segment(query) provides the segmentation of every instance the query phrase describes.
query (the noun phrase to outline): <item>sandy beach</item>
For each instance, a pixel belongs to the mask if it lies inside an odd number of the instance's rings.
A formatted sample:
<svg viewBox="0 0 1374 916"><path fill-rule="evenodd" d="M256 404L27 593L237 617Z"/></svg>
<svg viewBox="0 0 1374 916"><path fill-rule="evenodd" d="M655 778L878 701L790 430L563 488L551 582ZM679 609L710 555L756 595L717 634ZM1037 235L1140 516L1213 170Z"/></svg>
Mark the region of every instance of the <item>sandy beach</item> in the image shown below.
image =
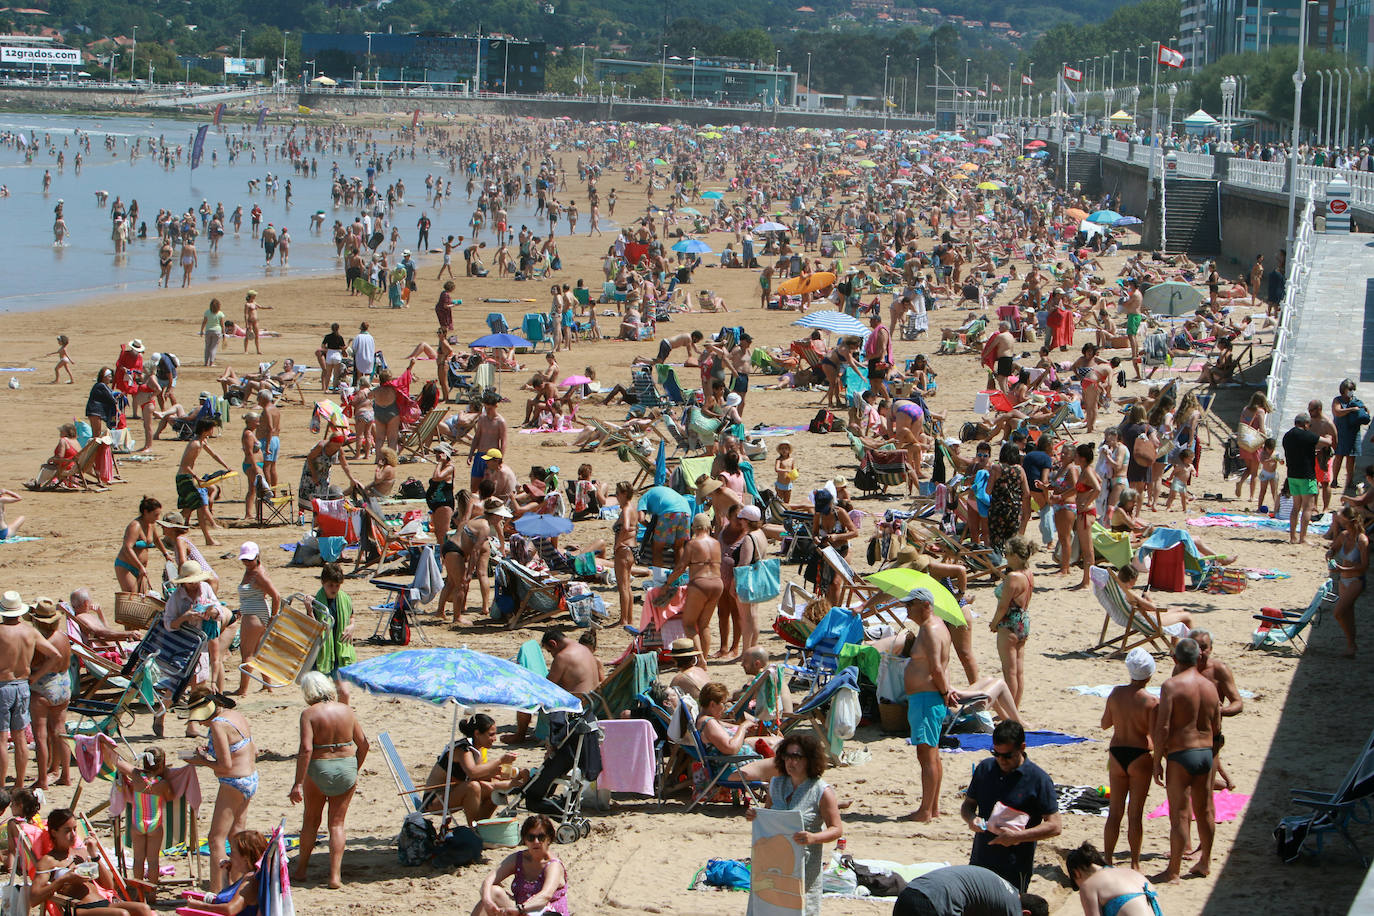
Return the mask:
<svg viewBox="0 0 1374 916"><path fill-rule="evenodd" d="M1330 619L1315 630L1307 656L1246 650L1259 607L1306 607L1324 572L1324 537L1291 547L1284 532L1214 526L1193 530L1249 568L1280 571L1285 577L1253 581L1241 595L1188 592L1154 599L1188 609L1214 636L1217 656L1233 667L1240 687L1253 693L1241 715L1227 720L1224 761L1240 793L1254 796L1236 819L1219 825L1212 876L1158 889L1165 914L1341 913L1364 872L1336 840L1319 866L1280 864L1268 832L1287 810L1287 787L1334 788L1374 721L1364 703L1341 701L1363 678L1369 662L1339 659L1340 634ZM209 297L217 295L237 320L247 285L158 290L40 312L0 316L0 363L38 371L0 374L0 418L8 443L0 452L0 484L24 493L9 514L28 517L22 533L41 540L0 546L0 588L63 599L74 588L87 585L108 611L113 605L112 559L140 498L151 494L173 508L180 442L154 442L152 462L122 462L123 483L101 493L33 493L20 488L51 452L60 423L81 415L97 367L113 364L121 343L139 336L151 351L173 351L181 357L180 400L190 406L228 364L241 372L259 361L231 339L214 369L201 368L198 326ZM571 901L577 913L737 914L746 906L743 894L686 891L694 873L713 857L747 857L750 833L739 809L714 804L685 815L681 804L624 796L594 818L591 837L553 850L569 867ZM1067 591L1079 576L1057 577L1043 551L1032 562L1037 575L1022 713L1032 726L1084 736L1087 743L1033 749L1029 755L1060 784L1097 786L1106 782L1107 758L1101 699L1068 688L1124 683L1122 661L1085 651L1097 641L1104 614L1090 592ZM475 865L454 873L401 867L394 849L404 807L375 744L350 812L344 891L325 889L321 847L309 882L297 889L297 911L315 916L356 912L364 902L377 914L468 912L490 866ZM872 752L872 760L825 774L843 801L847 847L855 856L909 862L967 863L971 835L957 816L959 795L981 753L944 754L943 818L921 827L897 820L918 805L920 786L914 748L872 724L851 742ZM347 338L366 320L393 368L418 341L433 341L438 255L419 258L419 289L406 310L371 309L343 289L342 270L328 279L268 279L252 284L267 305L263 360L290 358L314 367L314 351L334 320ZM239 707L254 725L262 784L250 810L250 825L267 831L284 817L290 833L299 830L301 813L288 802L302 701L295 689L253 694ZM694 287L712 289L730 306L727 314L676 314L661 332L743 325L759 344L784 346L801 336L795 313L760 310L756 270L700 269ZM428 706L355 694L354 704L369 735L388 730L418 784L448 737L449 713ZM987 378L970 355L936 356L940 331L968 317L947 304L931 313L931 334L918 342L893 341L897 360L925 352L940 375L934 406L957 430ZM547 283L495 279L458 279L455 331L464 343L486 332L486 313L502 310L513 327L525 311L547 311ZM238 580L237 545L249 539L259 542L280 592L315 591L317 570L287 568L298 527L220 530L223 546L204 551L222 577L224 597ZM513 426L508 464L523 476L532 464L559 464L566 480L584 459L569 446L573 435L517 432L529 371L501 374L502 411ZM1079 911L1058 853L1088 839L1101 845L1102 818L1066 813L1062 837L1040 845L1032 891L1048 898L1054 911ZM801 494L856 467L843 433L792 435ZM603 385L628 382L631 359L653 353L657 342L583 341L558 358L565 374L593 367ZM751 390L745 424L801 425L811 419L821 392ZM306 406L284 406L280 478L295 484L304 454L316 440L306 427L320 377L305 380ZM534 631L514 632L484 624L474 628L426 627L434 645L473 647L509 658ZM561 237L562 282L600 286L600 259L614 235ZM999 673L995 640L985 624L996 606L990 587L975 588L973 637L981 671ZM1195 493L1233 493L1234 482L1222 482L1219 431L1208 429ZM600 187L619 194L618 223L644 212L644 188L608 170ZM1161 871L1168 852L1167 818L1146 820L1144 872ZM359 578L344 586L360 609L357 631L371 634L381 593ZM52 384L51 351L58 333L70 335L77 384ZM126 735L138 749L155 742L171 755L194 746L189 738L152 739L150 717L142 715ZM633 468L605 451L588 458L603 483L633 478ZM1253 388L1222 389L1213 410L1230 428ZM826 913L887 913L891 901L827 900ZM217 514L228 521L242 514L243 476L229 482ZM467 212L456 193L431 235L456 234ZM241 410L213 445L235 467ZM604 629L598 656L609 664L627 645L623 631ZM580 523L566 542L579 545L609 534L610 521ZM711 665L712 676L735 688L746 680L739 666ZM328 198L324 174L298 191L311 206ZM1152 523L1182 524L1178 505L1149 515ZM856 506L874 515L904 503L859 499ZM625 409L587 405L587 415L619 421ZM1241 504L1197 499L1188 515ZM861 573L871 514L852 558ZM399 477L428 478L428 466L406 465ZM132 256L156 259L155 243L140 243ZM702 236L717 251L731 238L725 232ZM769 632L763 644L779 659L784 644ZM434 362L415 367L417 381L434 377ZM530 303L487 305L482 298L533 299ZM49 803L67 803L71 789L55 788ZM520 749L521 765L537 763L538 751ZM1163 788L1153 787L1148 810L1165 801ZM529 370L543 365L542 355L520 357ZM570 199L579 199L569 150ZM796 566L784 565L784 580L801 581ZM386 650L360 642L362 659ZM413 241L414 226L402 222L403 245ZM1124 255L1103 261L1113 276ZM614 333L615 318L601 318L603 333ZM965 683L956 663L950 672L956 687ZM504 731L514 714L495 714ZM1186 389L1197 375L1180 372Z"/></svg>

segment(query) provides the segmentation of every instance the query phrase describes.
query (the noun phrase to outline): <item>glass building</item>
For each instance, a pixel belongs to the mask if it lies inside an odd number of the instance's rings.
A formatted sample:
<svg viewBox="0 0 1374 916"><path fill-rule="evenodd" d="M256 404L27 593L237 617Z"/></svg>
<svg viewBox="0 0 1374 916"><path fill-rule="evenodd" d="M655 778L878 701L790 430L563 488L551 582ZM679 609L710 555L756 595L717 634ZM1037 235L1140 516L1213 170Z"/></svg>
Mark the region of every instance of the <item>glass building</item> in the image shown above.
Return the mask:
<svg viewBox="0 0 1374 916"><path fill-rule="evenodd" d="M1180 16L1180 49L1188 58L1187 69L1195 61L1200 68L1228 54L1265 52L1272 46L1297 45L1300 32L1299 10L1303 7L1302 0L1184 0ZM1352 66L1374 65L1374 38L1371 34L1370 0L1320 0L1308 24L1308 47L1324 51L1346 54Z"/></svg>
<svg viewBox="0 0 1374 916"><path fill-rule="evenodd" d="M483 91L533 93L544 91L545 43L493 37L475 37L433 33L401 34L379 33L347 34L306 33L302 38L302 60L314 62L314 73L326 74L342 82L364 80L449 83L466 82Z"/></svg>
<svg viewBox="0 0 1374 916"><path fill-rule="evenodd" d="M798 76L790 70L781 70L740 61L699 59L694 63L670 58L664 67L663 90L666 95L681 98L737 104L794 105ZM636 78L646 71L658 72L661 62L605 58L595 60L593 82L603 82L609 92L611 82L621 82ZM657 96L659 87L655 87L653 95Z"/></svg>

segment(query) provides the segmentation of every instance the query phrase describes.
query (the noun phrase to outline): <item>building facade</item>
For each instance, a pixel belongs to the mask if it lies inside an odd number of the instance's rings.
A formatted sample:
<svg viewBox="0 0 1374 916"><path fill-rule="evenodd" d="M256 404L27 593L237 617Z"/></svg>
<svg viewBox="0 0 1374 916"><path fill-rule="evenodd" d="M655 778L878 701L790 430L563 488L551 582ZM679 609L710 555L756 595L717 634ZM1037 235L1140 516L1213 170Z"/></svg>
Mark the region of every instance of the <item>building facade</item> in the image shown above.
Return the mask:
<svg viewBox="0 0 1374 916"><path fill-rule="evenodd" d="M612 82L619 83L637 79L647 71L657 74L663 65L662 89L664 96L734 104L793 105L797 87L797 74L789 69L775 69L739 61L699 59L693 63L669 59L665 66L657 61L641 61L611 58L600 58L595 61L593 82L602 82L607 92ZM657 96L659 91L656 86L652 95Z"/></svg>
<svg viewBox="0 0 1374 916"><path fill-rule="evenodd" d="M545 73L545 43L497 37L476 37L429 33L405 34L374 33L352 34L305 33L302 37L302 60L313 63L313 74L326 74L341 82L351 83L358 80L392 82L469 83L481 91L530 93L543 92Z"/></svg>
<svg viewBox="0 0 1374 916"><path fill-rule="evenodd" d="M1191 69L1193 62L1200 68L1229 54L1244 53L1262 53L1275 46L1295 46L1299 41L1301 0L1185 0L1181 8L1179 32L1180 48L1189 61L1184 66ZM1308 23L1308 46L1313 49L1347 55L1352 67L1374 65L1374 37L1371 33L1370 0L1320 0Z"/></svg>

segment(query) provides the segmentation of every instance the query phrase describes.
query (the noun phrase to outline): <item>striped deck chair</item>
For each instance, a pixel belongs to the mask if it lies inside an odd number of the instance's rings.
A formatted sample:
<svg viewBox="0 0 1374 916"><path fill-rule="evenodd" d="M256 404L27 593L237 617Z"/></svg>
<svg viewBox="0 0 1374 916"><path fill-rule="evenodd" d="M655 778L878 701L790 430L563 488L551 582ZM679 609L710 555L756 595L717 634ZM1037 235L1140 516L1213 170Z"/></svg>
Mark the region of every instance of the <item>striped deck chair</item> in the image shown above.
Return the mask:
<svg viewBox="0 0 1374 916"><path fill-rule="evenodd" d="M678 376L677 367L667 363L661 363L656 366L657 383L661 386L668 401L673 404L681 406L694 401L696 391L687 391L683 387Z"/></svg>
<svg viewBox="0 0 1374 916"><path fill-rule="evenodd" d="M1165 631L1157 610L1153 616L1134 610L1111 571L1101 566L1094 566L1089 573L1092 592L1104 609L1105 615L1098 643L1089 650L1094 652L1105 647L1114 647L1114 654L1124 654L1134 647L1147 644L1156 652L1168 652L1169 636ZM1119 635L1107 638L1108 630L1114 626L1122 628Z"/></svg>
<svg viewBox="0 0 1374 916"><path fill-rule="evenodd" d="M633 413L641 413L651 408L665 408L671 405L658 391L655 385L651 368L647 366L632 366L631 371L632 389L636 398Z"/></svg>
<svg viewBox="0 0 1374 916"><path fill-rule="evenodd" d="M400 456L410 455L418 459L432 444L437 434L440 424L449 412L449 406L440 405L431 409L412 427L402 430L398 442L398 452Z"/></svg>
<svg viewBox="0 0 1374 916"><path fill-rule="evenodd" d="M628 446L617 450L617 454L622 456L622 460L627 459L638 468L636 475L631 482L636 491L654 486L656 474L656 458L645 454L632 446ZM668 478L669 480L680 462L678 458L666 458Z"/></svg>
<svg viewBox="0 0 1374 916"><path fill-rule="evenodd" d="M514 600L514 607L505 619L507 629L534 625L546 621L566 612L566 595L568 579L542 574L508 558L497 560L498 589Z"/></svg>
<svg viewBox="0 0 1374 916"><path fill-rule="evenodd" d="M247 662L239 666L242 673L269 687L284 686L299 683L301 678L312 669L320 649L323 636L333 621L326 607L303 593L296 593L287 598L276 615L272 616L263 635L257 653Z"/></svg>
<svg viewBox="0 0 1374 916"><path fill-rule="evenodd" d="M721 421L708 416L698 408L690 407L685 417L687 430L687 442L692 450L704 450L714 446L721 426Z"/></svg>
<svg viewBox="0 0 1374 916"><path fill-rule="evenodd" d="M153 622L144 638L130 656L121 672L122 676L132 679L144 663L151 660L156 668L157 676L155 686L158 693L167 697L166 702L169 706L178 703L189 686L208 641L205 634L185 627L169 631L159 618Z"/></svg>
<svg viewBox="0 0 1374 916"><path fill-rule="evenodd" d="M383 755L398 790L397 794L405 798L407 815L423 811L423 795L416 787L391 738L389 732L382 732L377 737Z"/></svg>
<svg viewBox="0 0 1374 916"><path fill-rule="evenodd" d="M578 450L583 451L595 451L605 447L615 447L629 442L632 438L628 433L610 427L602 421L593 417L583 415L580 419L598 433L595 438L589 440Z"/></svg>

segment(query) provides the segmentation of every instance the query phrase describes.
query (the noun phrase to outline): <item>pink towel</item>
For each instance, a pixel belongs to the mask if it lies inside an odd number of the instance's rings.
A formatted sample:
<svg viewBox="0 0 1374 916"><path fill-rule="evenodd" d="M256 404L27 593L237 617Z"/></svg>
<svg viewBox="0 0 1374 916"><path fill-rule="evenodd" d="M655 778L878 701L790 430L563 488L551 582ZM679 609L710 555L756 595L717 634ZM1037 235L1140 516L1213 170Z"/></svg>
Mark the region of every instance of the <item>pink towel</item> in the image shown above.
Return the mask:
<svg viewBox="0 0 1374 916"><path fill-rule="evenodd" d="M74 740L75 750L75 756L81 778L86 782L94 781L100 772L102 764L100 746L102 739L113 748L114 742L110 737L102 733L95 735L77 735Z"/></svg>
<svg viewBox="0 0 1374 916"><path fill-rule="evenodd" d="M656 765L653 747L654 732L650 723L642 719L603 720L598 723L605 735L602 745L603 769L597 781L598 788L613 792L624 792L653 797Z"/></svg>
<svg viewBox="0 0 1374 916"><path fill-rule="evenodd" d="M1238 817L1241 810L1250 799L1250 795L1235 793L1225 790L1214 792L1213 801L1216 822L1224 822L1233 820ZM1167 801L1147 814L1147 818L1159 818L1166 817L1169 813L1169 807Z"/></svg>
<svg viewBox="0 0 1374 916"><path fill-rule="evenodd" d="M174 798L184 797L189 808L194 811L199 809L202 801L202 791L199 783L197 767L189 764L181 767L167 769L167 778L174 792ZM129 801L125 793L126 788L123 780L117 780L111 792L110 803L111 808L120 812Z"/></svg>

